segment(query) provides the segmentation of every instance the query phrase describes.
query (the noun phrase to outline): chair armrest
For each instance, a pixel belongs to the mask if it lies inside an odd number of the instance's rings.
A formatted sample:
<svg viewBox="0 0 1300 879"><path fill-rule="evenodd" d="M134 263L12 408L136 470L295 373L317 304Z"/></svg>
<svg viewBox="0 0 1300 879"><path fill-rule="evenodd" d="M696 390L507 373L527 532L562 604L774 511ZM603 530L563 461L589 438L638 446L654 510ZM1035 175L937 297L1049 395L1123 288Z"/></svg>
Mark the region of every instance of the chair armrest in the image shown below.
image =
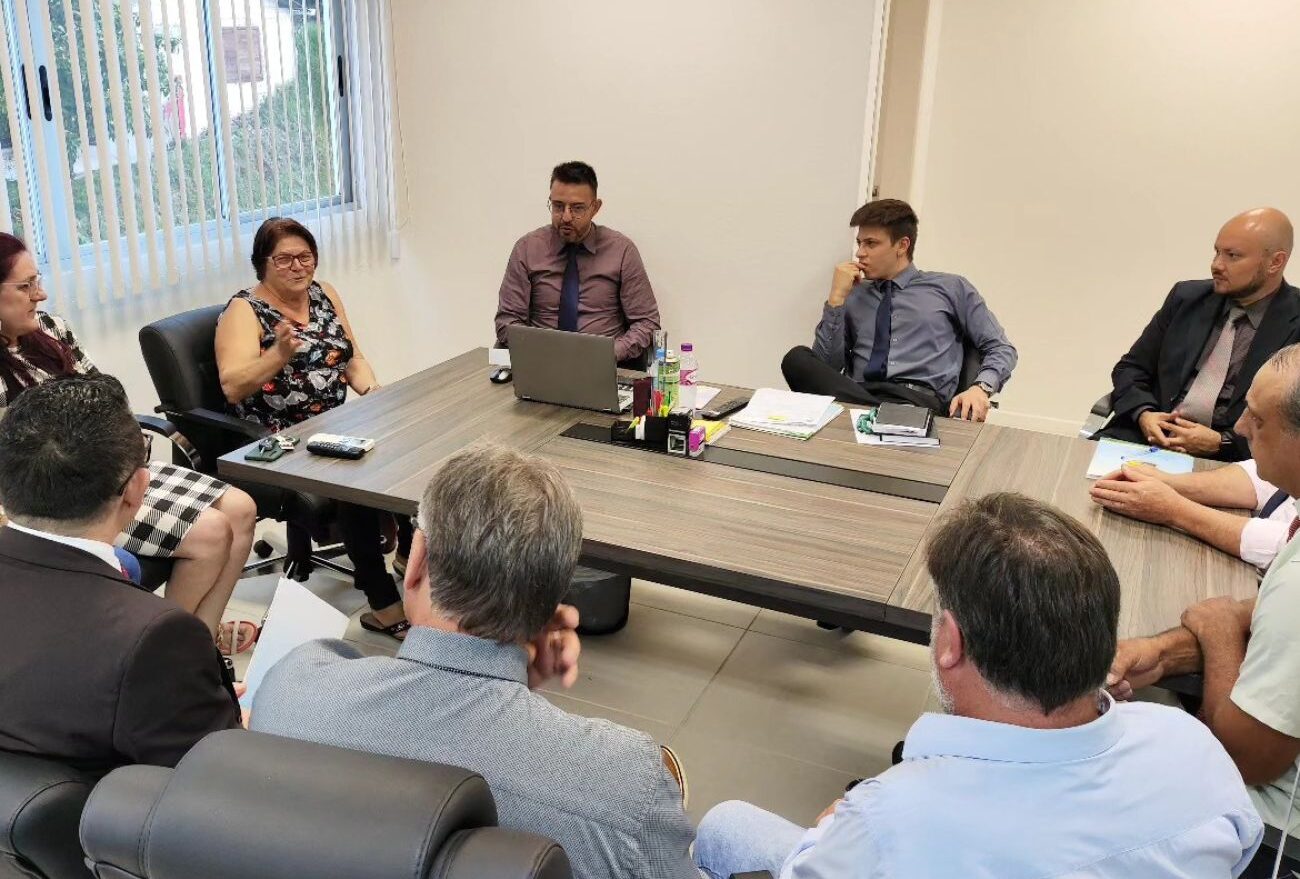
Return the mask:
<svg viewBox="0 0 1300 879"><path fill-rule="evenodd" d="M149 433L159 435L169 440L173 448L173 463L181 463L186 467L193 470L200 470L202 463L201 455L175 424L165 419L150 415L136 414L135 418L141 429ZM177 460L178 455L181 460Z"/></svg>
<svg viewBox="0 0 1300 879"><path fill-rule="evenodd" d="M229 414L204 408L197 408L174 412L167 412L160 407L157 411L164 412L170 417L180 421L187 421L207 427L214 428L237 434L249 440L259 439L269 435L271 431L264 426Z"/></svg>
<svg viewBox="0 0 1300 879"><path fill-rule="evenodd" d="M1093 405L1090 411L1091 414L1103 417L1103 418L1112 412L1112 405L1111 394L1107 393L1097 400Z"/></svg>

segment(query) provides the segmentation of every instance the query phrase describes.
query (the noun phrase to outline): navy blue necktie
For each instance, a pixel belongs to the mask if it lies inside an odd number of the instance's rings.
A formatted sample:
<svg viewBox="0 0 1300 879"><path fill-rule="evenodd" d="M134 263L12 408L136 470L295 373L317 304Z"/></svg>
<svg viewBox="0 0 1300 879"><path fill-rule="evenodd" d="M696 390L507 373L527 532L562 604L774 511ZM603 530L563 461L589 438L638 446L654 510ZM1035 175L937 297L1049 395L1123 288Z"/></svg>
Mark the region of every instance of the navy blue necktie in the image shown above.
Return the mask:
<svg viewBox="0 0 1300 879"><path fill-rule="evenodd" d="M865 371L864 381L884 381L887 377L887 365L890 346L890 338L892 319L892 306L895 281L890 280L881 282L880 287L882 298L877 310L872 348Z"/></svg>
<svg viewBox="0 0 1300 879"><path fill-rule="evenodd" d="M567 260L562 286L559 309L558 328L565 331L576 331L578 327L579 280L578 267L578 253L580 245L576 243L566 244Z"/></svg>

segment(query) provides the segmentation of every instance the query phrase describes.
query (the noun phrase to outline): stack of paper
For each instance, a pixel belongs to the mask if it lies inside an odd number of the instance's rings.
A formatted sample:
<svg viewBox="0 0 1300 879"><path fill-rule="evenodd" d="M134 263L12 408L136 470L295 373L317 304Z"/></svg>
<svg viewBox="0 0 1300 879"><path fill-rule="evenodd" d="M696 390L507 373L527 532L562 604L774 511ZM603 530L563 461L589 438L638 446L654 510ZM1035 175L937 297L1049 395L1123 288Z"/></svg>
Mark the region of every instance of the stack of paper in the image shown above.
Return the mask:
<svg viewBox="0 0 1300 879"><path fill-rule="evenodd" d="M920 435L877 433L874 429L877 413L876 409L864 410L852 409L850 413L856 441L861 444L917 448L937 448L940 444L933 420L929 422L926 434Z"/></svg>
<svg viewBox="0 0 1300 879"><path fill-rule="evenodd" d="M775 389L766 388L755 391L747 406L730 419L730 423L736 427L787 436L802 440L808 439L842 412L843 408L834 402L833 397L798 393Z"/></svg>
<svg viewBox="0 0 1300 879"><path fill-rule="evenodd" d="M692 422L692 428L704 428L705 432L705 443L710 445L730 431L730 425L725 421L714 421L703 419L694 419Z"/></svg>

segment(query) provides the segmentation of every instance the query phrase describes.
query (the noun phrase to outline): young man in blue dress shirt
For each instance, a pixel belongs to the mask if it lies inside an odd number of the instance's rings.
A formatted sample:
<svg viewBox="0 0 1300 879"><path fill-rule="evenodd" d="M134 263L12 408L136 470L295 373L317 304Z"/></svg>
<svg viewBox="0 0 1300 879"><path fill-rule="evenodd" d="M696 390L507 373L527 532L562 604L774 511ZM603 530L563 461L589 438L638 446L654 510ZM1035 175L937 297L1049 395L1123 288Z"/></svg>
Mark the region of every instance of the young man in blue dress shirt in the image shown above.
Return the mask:
<svg viewBox="0 0 1300 879"><path fill-rule="evenodd" d="M787 383L793 391L831 395L843 401L872 405L882 402L906 402L969 420L984 421L992 396L1008 381L1018 359L1016 350L974 286L964 276L918 270L913 262L919 219L908 203L891 198L868 202L854 213L849 225L858 228L856 259L837 266L812 349L801 345L788 352L781 365ZM967 344L979 351L981 367L972 385L958 388Z"/></svg>
<svg viewBox="0 0 1300 879"><path fill-rule="evenodd" d="M944 523L928 547L927 561L937 598L931 641L933 678L945 713L926 713L910 728L900 764L853 787L807 830L750 804L729 801L712 809L701 822L693 855L711 878L764 869L783 879L866 879L870 877L992 876L1003 877L1084 876L1100 879L1203 879L1241 875L1260 843L1263 826L1233 762L1204 725L1180 710L1150 703L1117 703L1102 690L1115 649L1120 599L1118 578L1102 546L1089 531L1057 510L1017 494L1000 493L969 502Z"/></svg>

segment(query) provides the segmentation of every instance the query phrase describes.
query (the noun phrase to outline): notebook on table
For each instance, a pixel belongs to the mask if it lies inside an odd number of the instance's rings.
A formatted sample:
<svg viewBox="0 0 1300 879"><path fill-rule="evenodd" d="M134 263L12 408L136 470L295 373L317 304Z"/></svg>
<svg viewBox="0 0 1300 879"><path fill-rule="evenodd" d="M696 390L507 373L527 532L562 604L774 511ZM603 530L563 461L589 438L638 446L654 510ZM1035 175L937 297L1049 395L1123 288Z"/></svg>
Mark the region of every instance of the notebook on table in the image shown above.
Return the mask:
<svg viewBox="0 0 1300 879"><path fill-rule="evenodd" d="M930 410L923 407L908 404L885 402L877 407L875 419L872 429L875 434L882 435L890 434L923 437L929 433L933 416Z"/></svg>
<svg viewBox="0 0 1300 879"><path fill-rule="evenodd" d="M931 419L927 433L921 436L906 434L885 434L877 433L874 428L877 415L877 409L862 410L858 409L850 409L850 416L856 442L860 444L898 447L903 448L938 448L940 443L934 420Z"/></svg>

